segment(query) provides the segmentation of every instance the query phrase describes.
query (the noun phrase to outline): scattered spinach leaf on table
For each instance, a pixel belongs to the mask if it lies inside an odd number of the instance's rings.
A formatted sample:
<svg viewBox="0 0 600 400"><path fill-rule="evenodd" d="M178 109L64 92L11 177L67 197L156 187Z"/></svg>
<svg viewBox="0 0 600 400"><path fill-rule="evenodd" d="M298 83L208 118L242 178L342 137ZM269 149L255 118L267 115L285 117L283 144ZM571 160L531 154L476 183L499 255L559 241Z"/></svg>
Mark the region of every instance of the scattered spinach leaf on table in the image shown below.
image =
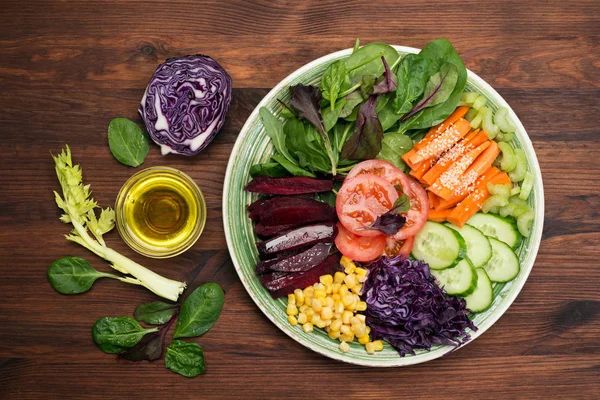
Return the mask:
<svg viewBox="0 0 600 400"><path fill-rule="evenodd" d="M177 313L179 306L176 304L159 301L155 301L153 302L145 303L137 306L134 312L134 318L138 321L152 325L162 325L166 323L171 319L173 315Z"/></svg>
<svg viewBox="0 0 600 400"><path fill-rule="evenodd" d="M202 347L195 343L191 343L180 340L174 340L168 347L166 352L165 363L166 368L186 377L194 377L203 374L206 368L205 360Z"/></svg>
<svg viewBox="0 0 600 400"><path fill-rule="evenodd" d="M140 127L136 123L125 118L115 118L110 123L108 129L108 141L110 150L113 155L118 161L127 166L136 167L142 164L149 151L149 140Z"/></svg>
<svg viewBox="0 0 600 400"><path fill-rule="evenodd" d="M58 292L64 294L78 294L88 291L96 280L100 278L122 279L116 275L100 272L95 269L85 260L79 257L66 256L54 261L49 268L47 274L51 286Z"/></svg>
<svg viewBox="0 0 600 400"><path fill-rule="evenodd" d="M210 329L214 324L220 315L224 302L224 292L218 284L214 283L207 283L198 287L182 304L175 332L173 336L175 338L200 336Z"/></svg>
<svg viewBox="0 0 600 400"><path fill-rule="evenodd" d="M107 353L117 353L122 351L137 344L142 338L146 334L158 331L158 328L143 328L135 319L125 316L120 317L104 317L97 320L93 326L92 331L92 335L95 342L101 350Z"/></svg>

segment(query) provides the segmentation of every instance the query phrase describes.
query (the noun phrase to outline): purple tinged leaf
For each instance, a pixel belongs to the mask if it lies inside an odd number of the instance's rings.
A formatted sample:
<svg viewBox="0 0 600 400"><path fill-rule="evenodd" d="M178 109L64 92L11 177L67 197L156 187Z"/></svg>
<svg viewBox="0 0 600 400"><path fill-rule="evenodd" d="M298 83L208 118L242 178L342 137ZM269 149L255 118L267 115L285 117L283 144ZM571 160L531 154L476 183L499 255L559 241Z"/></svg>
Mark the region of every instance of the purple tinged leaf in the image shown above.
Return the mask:
<svg viewBox="0 0 600 400"><path fill-rule="evenodd" d="M373 95L364 103L360 106L353 135L349 139L342 148L341 159L360 160L366 160L375 158L382 148L383 128L376 112L376 100L377 96Z"/></svg>
<svg viewBox="0 0 600 400"><path fill-rule="evenodd" d="M179 310L177 310L171 317L166 324L162 326L158 332L145 335L137 344L121 353L117 356L132 361L140 361L144 360L153 361L158 359L162 356L164 348L164 339L170 325L174 322L177 317Z"/></svg>
<svg viewBox="0 0 600 400"><path fill-rule="evenodd" d="M398 84L398 77L390 70L386 61L383 56L381 57L384 67L384 72L382 76L378 78L378 79L373 87L373 94L383 94L391 92L396 91Z"/></svg>
<svg viewBox="0 0 600 400"><path fill-rule="evenodd" d="M311 123L320 133L325 133L324 127L321 119L320 110L321 94L318 87L309 85L298 84L290 87L291 93L290 105L297 113L299 119L305 119Z"/></svg>
<svg viewBox="0 0 600 400"><path fill-rule="evenodd" d="M388 236L395 234L406 224L406 217L399 213L407 213L410 209L410 199L404 192L394 203L393 207L385 213L377 217L373 224L363 228L360 230L377 230ZM397 189L400 185L396 185Z"/></svg>

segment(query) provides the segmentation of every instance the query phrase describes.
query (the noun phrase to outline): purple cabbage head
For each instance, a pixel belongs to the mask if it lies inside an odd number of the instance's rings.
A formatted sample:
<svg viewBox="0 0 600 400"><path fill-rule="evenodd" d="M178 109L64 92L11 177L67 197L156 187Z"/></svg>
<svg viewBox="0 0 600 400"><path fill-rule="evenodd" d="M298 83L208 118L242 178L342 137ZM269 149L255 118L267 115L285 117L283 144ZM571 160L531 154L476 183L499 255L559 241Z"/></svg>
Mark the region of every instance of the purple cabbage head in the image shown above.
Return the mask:
<svg viewBox="0 0 600 400"><path fill-rule="evenodd" d="M401 256L391 258L383 257L367 266L370 272L364 286L364 299L367 303L366 322L370 327L373 340L381 339L389 343L403 356L414 353L414 349L430 349L433 344L439 344L459 346L470 338L466 333L466 328L477 329L469 318L464 299L447 295L436 283L435 279L430 273L428 265L421 261L412 261Z"/></svg>
<svg viewBox="0 0 600 400"><path fill-rule="evenodd" d="M212 58L202 55L195 55L178 58L171 58L157 68L146 89L140 105L139 112L153 141L161 147L162 154L175 153L189 156L197 154L208 145L222 127L231 102L232 83L229 74Z"/></svg>

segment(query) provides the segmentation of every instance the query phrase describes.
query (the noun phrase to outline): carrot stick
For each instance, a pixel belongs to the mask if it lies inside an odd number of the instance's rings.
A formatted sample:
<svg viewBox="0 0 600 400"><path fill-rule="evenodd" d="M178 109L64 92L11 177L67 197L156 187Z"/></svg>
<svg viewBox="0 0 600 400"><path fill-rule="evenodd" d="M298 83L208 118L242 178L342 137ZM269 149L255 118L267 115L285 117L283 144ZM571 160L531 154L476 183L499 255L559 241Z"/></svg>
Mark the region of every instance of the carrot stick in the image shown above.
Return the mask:
<svg viewBox="0 0 600 400"><path fill-rule="evenodd" d="M440 211L438 211L434 209L430 209L428 215L428 220L438 222L444 222L448 219L448 215L454 210L450 209Z"/></svg>
<svg viewBox="0 0 600 400"><path fill-rule="evenodd" d="M435 208L439 211L451 208L459 203L469 195L469 192L465 191L464 193L454 195L450 198L446 200L444 199L440 199ZM495 176L500 173L500 170L492 166L488 171L478 178L474 185L476 191L487 187L487 183Z"/></svg>
<svg viewBox="0 0 600 400"><path fill-rule="evenodd" d="M432 160L425 160L419 164L415 165L415 169L411 170L410 175L414 177L418 180L420 181L425 173L427 172L434 163L434 161Z"/></svg>
<svg viewBox="0 0 600 400"><path fill-rule="evenodd" d="M490 141L491 145L473 162L465 174L475 174L478 176L482 175L486 170L490 168L492 164L500 153L499 147L495 141Z"/></svg>
<svg viewBox="0 0 600 400"><path fill-rule="evenodd" d="M417 150L416 153L407 157L408 163L414 169L414 165L431 158L436 158L453 146L457 142L469 132L470 128L469 122L461 118L429 143Z"/></svg>
<svg viewBox="0 0 600 400"><path fill-rule="evenodd" d="M474 149L463 155L446 170L428 189L442 198L447 199L451 197L455 191L463 186L467 186L473 183L479 175L467 175L466 172L478 157L481 154L491 145L491 141L487 141ZM471 179L471 183L467 181Z"/></svg>
<svg viewBox="0 0 600 400"><path fill-rule="evenodd" d="M454 123L464 116L468 111L470 107L466 106L457 107L454 112L441 123L431 128L422 140L415 144L413 148L417 150L429 143L436 137L447 129L450 125Z"/></svg>
<svg viewBox="0 0 600 400"><path fill-rule="evenodd" d="M489 198L490 194L486 185L485 187L479 188L470 194L451 211L447 217L448 221L457 226L462 227L474 214L480 210L485 200ZM488 181L489 183L496 184L508 184L511 182L509 176L504 172L496 175Z"/></svg>
<svg viewBox="0 0 600 400"><path fill-rule="evenodd" d="M439 201L439 197L429 191L427 191L428 198L429 200L429 204L430 208L434 209L438 203Z"/></svg>

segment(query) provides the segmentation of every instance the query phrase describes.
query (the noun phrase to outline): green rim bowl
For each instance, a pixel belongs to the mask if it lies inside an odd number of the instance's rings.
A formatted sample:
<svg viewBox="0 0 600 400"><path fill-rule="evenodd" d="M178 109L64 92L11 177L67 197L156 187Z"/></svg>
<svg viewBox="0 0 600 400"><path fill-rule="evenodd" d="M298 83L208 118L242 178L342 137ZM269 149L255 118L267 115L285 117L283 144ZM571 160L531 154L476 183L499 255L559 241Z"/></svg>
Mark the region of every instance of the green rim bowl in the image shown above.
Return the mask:
<svg viewBox="0 0 600 400"><path fill-rule="evenodd" d="M241 130L231 153L224 182L223 201L223 219L227 244L235 268L248 293L269 320L290 337L309 349L333 359L358 365L384 367L405 366L433 360L457 349L451 346L436 345L429 351L418 350L415 355L402 357L390 346L386 344L383 351L370 355L356 341L352 343L349 352L343 354L338 348L339 342L329 339L324 330L315 329L312 333L304 333L300 326L290 326L285 311L287 298L274 300L262 286L254 271L258 256L255 244L257 239L252 228L252 223L247 214L245 207L259 196L242 190L250 179L249 170L253 164L267 161L273 152L273 148L261 122L258 111L262 106L269 107L277 116L281 111L281 106L276 99L289 100L289 86L297 84L318 84L321 75L331 62L345 58L351 54L352 48L327 55L305 65L288 76L270 91L251 114ZM523 149L527 155L528 169L535 174L535 185L528 201L535 211L531 236L524 241L516 251L521 264L521 272L512 282L494 285L494 302L488 310L474 316L473 321L478 328L477 332L469 331L471 338L465 345L470 343L490 328L506 311L513 302L524 285L532 269L542 237L544 210L544 199L541 172L532 144L523 126L514 112L502 97L488 83L469 70L466 90L479 92L488 98L488 105L494 109L501 107L508 107L510 117L518 128L512 145ZM399 54L418 53L419 49L394 45Z"/></svg>

